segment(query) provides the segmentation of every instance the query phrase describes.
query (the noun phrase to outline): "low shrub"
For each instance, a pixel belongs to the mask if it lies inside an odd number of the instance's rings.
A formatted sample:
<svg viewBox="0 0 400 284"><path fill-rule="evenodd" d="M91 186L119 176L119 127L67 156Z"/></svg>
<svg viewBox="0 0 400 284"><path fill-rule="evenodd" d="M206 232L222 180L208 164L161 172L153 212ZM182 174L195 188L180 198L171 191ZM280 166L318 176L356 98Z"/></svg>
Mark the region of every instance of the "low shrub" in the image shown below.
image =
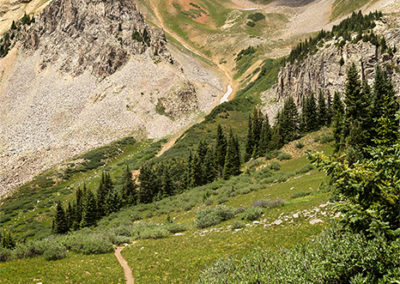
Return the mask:
<svg viewBox="0 0 400 284"><path fill-rule="evenodd" d="M281 167L279 163L275 161L274 161L270 163L269 167L270 169L275 171L279 171Z"/></svg>
<svg viewBox="0 0 400 284"><path fill-rule="evenodd" d="M293 157L288 153L285 153L284 152L280 153L277 157L277 159L281 161L285 160L289 160Z"/></svg>
<svg viewBox="0 0 400 284"><path fill-rule="evenodd" d="M67 256L67 252L65 247L62 245L58 243L54 243L48 247L43 254L45 259L49 261L52 260L58 260L66 257Z"/></svg>
<svg viewBox="0 0 400 284"><path fill-rule="evenodd" d="M235 221L232 223L232 230L240 229L244 227L245 227L245 223L244 223L241 221L237 221L239 220Z"/></svg>
<svg viewBox="0 0 400 284"><path fill-rule="evenodd" d="M166 229L171 233L173 234L186 231L187 230L186 226L185 226L181 224L172 223L167 225L166 224Z"/></svg>
<svg viewBox="0 0 400 284"><path fill-rule="evenodd" d="M235 212L233 208L225 206L218 206L214 208L207 208L203 210L199 210L196 215L195 226L198 228L204 228L219 224L220 222L231 219L235 216Z"/></svg>
<svg viewBox="0 0 400 284"><path fill-rule="evenodd" d="M314 169L314 166L310 164L305 166L304 167L297 171L296 170L296 174L303 174L308 172Z"/></svg>
<svg viewBox="0 0 400 284"><path fill-rule="evenodd" d="M12 255L12 251L9 249L4 248L0 247L0 262L3 262L11 260Z"/></svg>
<svg viewBox="0 0 400 284"><path fill-rule="evenodd" d="M300 192L294 193L291 197L291 199L294 199L307 196L311 194L313 192L308 192L302 191Z"/></svg>
<svg viewBox="0 0 400 284"><path fill-rule="evenodd" d="M141 231L140 232L137 236L138 239L158 239L168 237L170 234L168 230L159 226L154 226L156 227L148 227Z"/></svg>
<svg viewBox="0 0 400 284"><path fill-rule="evenodd" d="M272 151L267 152L266 157L267 160L273 159L278 157L278 155L282 152L278 150L274 150Z"/></svg>
<svg viewBox="0 0 400 284"><path fill-rule="evenodd" d="M263 214L263 209L259 207L253 207L249 208L239 215L239 216L242 220L253 221L259 219Z"/></svg>
<svg viewBox="0 0 400 284"><path fill-rule="evenodd" d="M325 144L333 141L334 139L334 137L330 134L325 134L321 136L320 141L321 144Z"/></svg>
<svg viewBox="0 0 400 284"><path fill-rule="evenodd" d="M296 146L297 149L301 149L304 148L304 144L303 143L299 141L300 142L297 142L295 146Z"/></svg>

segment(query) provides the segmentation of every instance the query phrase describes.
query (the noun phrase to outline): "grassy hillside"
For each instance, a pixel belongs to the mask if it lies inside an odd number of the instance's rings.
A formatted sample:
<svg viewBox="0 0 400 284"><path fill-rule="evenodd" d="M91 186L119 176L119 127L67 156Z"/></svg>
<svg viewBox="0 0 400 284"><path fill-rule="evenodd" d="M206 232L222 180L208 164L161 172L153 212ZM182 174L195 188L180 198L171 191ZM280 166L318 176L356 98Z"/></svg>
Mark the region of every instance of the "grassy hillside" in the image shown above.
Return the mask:
<svg viewBox="0 0 400 284"><path fill-rule="evenodd" d="M333 5L333 9L331 15L331 20L335 20L339 18L349 14L361 8L365 5L371 3L378 1L376 0L335 0L334 4Z"/></svg>
<svg viewBox="0 0 400 284"><path fill-rule="evenodd" d="M319 139L313 139L330 130L325 129L302 138L302 143L308 143L304 149L298 149L294 146L298 141L293 142L281 150L293 153L293 159L280 161L261 158L246 165L246 173L227 181L219 180L211 184L193 189L182 194L153 203L126 208L101 220L98 226L90 229L85 229L84 234L117 232L136 242L124 250L123 254L132 268L137 283L172 282L192 282L196 280L200 271L221 257L233 254L241 254L252 247L272 248L278 245L290 247L310 239L314 235L319 233L326 225L325 219L330 213L329 207L319 207L328 201L329 194L324 184L325 176L309 167L303 153L307 149L317 149L331 152L329 144L321 144ZM9 282L4 283L26 282L30 279L39 279L44 282L61 283L68 277L72 282L99 283L119 283L124 275L111 254L95 255L87 256L70 252L66 259L48 262L41 257L37 257L0 263L0 270ZM197 211L209 208L217 208L222 205L231 208L234 216L228 220L206 228L199 228L197 224ZM261 200L280 201L277 206L273 201L258 209L260 215L249 217L250 208ZM39 269L34 270L37 266L46 267L46 271ZM320 219L315 224L310 221ZM23 267L24 271L19 271L19 267Z"/></svg>

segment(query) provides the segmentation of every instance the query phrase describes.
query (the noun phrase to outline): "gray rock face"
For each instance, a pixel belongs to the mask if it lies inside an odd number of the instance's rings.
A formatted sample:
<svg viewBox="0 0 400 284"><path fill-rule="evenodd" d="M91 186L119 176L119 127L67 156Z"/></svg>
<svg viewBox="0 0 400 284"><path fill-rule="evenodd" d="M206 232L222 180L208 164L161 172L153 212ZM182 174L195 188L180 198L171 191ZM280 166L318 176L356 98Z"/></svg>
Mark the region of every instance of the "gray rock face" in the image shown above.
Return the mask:
<svg viewBox="0 0 400 284"><path fill-rule="evenodd" d="M345 87L347 68L354 62L362 75L372 85L375 74L375 67L379 64L388 71L394 84L396 92L400 93L400 52L399 50L392 56L386 53L381 53L375 46L368 42L348 43L341 49L335 46L335 40L327 41L315 54L309 56L303 61L292 64L288 64L281 69L278 78L278 83L276 89L277 99L281 101L289 96L293 96L297 104L301 103L303 95L307 95L312 92L318 92L320 89L326 92L333 92L338 91L343 94ZM383 22L379 22L374 30L376 34L384 36L391 47L397 46L400 41L400 20L396 18L384 18ZM342 67L340 61L343 56L344 64Z"/></svg>
<svg viewBox="0 0 400 284"><path fill-rule="evenodd" d="M26 50L36 51L40 46L43 59L40 66L43 69L52 64L57 63L61 65L60 71L76 76L81 74L88 69L96 76L103 78L112 74L126 63L132 55L142 54L147 51L151 56L166 59L172 63L172 58L166 48L166 39L164 33L160 30L150 28L145 22L132 0L114 0L110 1L98 0L54 0L44 10L33 25L23 32L20 37ZM132 35L135 31L139 36L134 39Z"/></svg>

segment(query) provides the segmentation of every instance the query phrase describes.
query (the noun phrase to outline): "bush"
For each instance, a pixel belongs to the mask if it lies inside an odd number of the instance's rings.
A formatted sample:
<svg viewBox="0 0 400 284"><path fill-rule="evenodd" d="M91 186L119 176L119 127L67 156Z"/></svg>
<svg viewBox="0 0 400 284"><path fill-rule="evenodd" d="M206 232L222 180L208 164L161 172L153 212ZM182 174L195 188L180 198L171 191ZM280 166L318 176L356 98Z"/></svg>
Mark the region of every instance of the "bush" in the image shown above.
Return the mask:
<svg viewBox="0 0 400 284"><path fill-rule="evenodd" d="M282 152L278 150L274 150L272 151L267 152L266 157L267 160L273 159L278 157L278 155Z"/></svg>
<svg viewBox="0 0 400 284"><path fill-rule="evenodd" d="M248 20L249 19L255 22L262 20L266 19L265 18L265 17L262 13L258 12L251 14L248 16Z"/></svg>
<svg viewBox="0 0 400 284"><path fill-rule="evenodd" d="M281 167L279 163L275 161L274 161L270 163L269 168L272 170L279 171Z"/></svg>
<svg viewBox="0 0 400 284"><path fill-rule="evenodd" d="M299 170L295 172L297 173L295 174L301 174L306 173L314 169L313 165L307 165L305 166Z"/></svg>
<svg viewBox="0 0 400 284"><path fill-rule="evenodd" d="M281 161L285 160L289 160L293 157L288 153L282 153L284 152L280 153L277 157L277 159Z"/></svg>
<svg viewBox="0 0 400 284"><path fill-rule="evenodd" d="M233 257L222 259L200 274L199 283L397 283L400 278L400 241L390 242L380 239L368 240L363 235L357 234L345 233L338 231L328 231L320 236L314 241L297 247L293 249L267 250L256 249L243 258Z"/></svg>
<svg viewBox="0 0 400 284"><path fill-rule="evenodd" d="M166 226L166 228L169 232L173 234L186 231L187 229L184 225L180 224L171 223Z"/></svg>
<svg viewBox="0 0 400 284"><path fill-rule="evenodd" d="M226 206L218 206L214 208L207 208L203 210L199 210L196 215L195 227L199 228L204 228L212 226L218 224L223 221L231 219L235 216L235 212L234 209Z"/></svg>
<svg viewBox="0 0 400 284"><path fill-rule="evenodd" d="M56 260L64 258L67 256L67 252L65 247L62 245L58 243L54 243L48 247L44 253L44 258L47 260Z"/></svg>
<svg viewBox="0 0 400 284"><path fill-rule="evenodd" d="M234 221L232 224L232 229L234 230L243 228L245 225L242 221Z"/></svg>
<svg viewBox="0 0 400 284"><path fill-rule="evenodd" d="M138 235L137 236L138 239L157 239L164 238L169 236L169 233L167 229L157 226L155 227L145 227L144 230L140 231Z"/></svg>
<svg viewBox="0 0 400 284"><path fill-rule="evenodd" d="M3 262L11 260L12 252L10 249L8 249L0 247L0 262Z"/></svg>
<svg viewBox="0 0 400 284"><path fill-rule="evenodd" d="M335 138L331 135L329 134L325 134L321 136L320 141L321 144L325 144L333 141L334 139Z"/></svg>
<svg viewBox="0 0 400 284"><path fill-rule="evenodd" d="M240 218L243 220L253 221L259 219L263 214L263 209L259 207L252 207L250 208L249 208L242 213L240 214Z"/></svg>
<svg viewBox="0 0 400 284"><path fill-rule="evenodd" d="M308 192L302 191L303 192L298 192L293 194L291 197L291 199L294 199L310 195L312 192Z"/></svg>
<svg viewBox="0 0 400 284"><path fill-rule="evenodd" d="M295 146L296 146L296 148L300 149L304 148L304 144L303 143L299 141L300 142L297 142Z"/></svg>
<svg viewBox="0 0 400 284"><path fill-rule="evenodd" d="M254 208L258 207L265 208L272 208L284 206L284 201L280 199L276 200L259 200L255 202L252 206Z"/></svg>
<svg viewBox="0 0 400 284"><path fill-rule="evenodd" d="M95 238L91 237L93 238L88 238L83 244L81 252L86 255L91 254L100 254L112 252L114 250L111 242L98 237Z"/></svg>

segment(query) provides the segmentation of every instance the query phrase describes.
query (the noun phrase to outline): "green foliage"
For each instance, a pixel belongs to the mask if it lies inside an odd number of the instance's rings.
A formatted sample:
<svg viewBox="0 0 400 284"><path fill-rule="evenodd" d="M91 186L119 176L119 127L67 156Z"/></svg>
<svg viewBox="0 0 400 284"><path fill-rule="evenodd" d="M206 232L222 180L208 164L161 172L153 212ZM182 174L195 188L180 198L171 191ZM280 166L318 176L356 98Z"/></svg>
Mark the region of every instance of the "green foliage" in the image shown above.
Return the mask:
<svg viewBox="0 0 400 284"><path fill-rule="evenodd" d="M362 235L336 231L328 231L314 241L304 245L299 245L294 249L264 250L256 249L242 258L233 257L222 259L201 273L198 283L360 283L355 280L365 283L389 283L400 277L400 272L398 268L400 264L400 245L399 241L388 243L381 239L368 240Z"/></svg>
<svg viewBox="0 0 400 284"><path fill-rule="evenodd" d="M277 157L278 160L281 161L285 160L289 160L293 157L288 153L281 152Z"/></svg>
<svg viewBox="0 0 400 284"><path fill-rule="evenodd" d="M249 21L245 24L250 27L255 27L256 25L256 23L252 21Z"/></svg>
<svg viewBox="0 0 400 284"><path fill-rule="evenodd" d="M263 20L265 20L265 18L264 14L263 14L259 12L255 12L257 13L250 14L248 17L248 19L252 20L253 22L257 22Z"/></svg>
<svg viewBox="0 0 400 284"><path fill-rule="evenodd" d="M307 54L311 54L317 50L319 42L323 40L330 39L336 37L336 39L343 38L342 45L347 41L345 40L350 40L352 38L350 36L351 32L363 32L367 30L373 29L375 26L375 21L380 19L382 17L382 13L378 12L372 12L367 15L362 15L361 10L358 14L354 12L350 17L344 20L338 25L334 25L331 32L327 32L323 30L320 31L317 36L311 37L303 42L300 42L291 52L287 59L290 63L294 63L297 60L301 61L309 55ZM365 39L374 43L374 38L367 38Z"/></svg>
<svg viewBox="0 0 400 284"><path fill-rule="evenodd" d="M64 246L56 243L46 249L43 255L46 260L58 260L66 257L67 256L67 252Z"/></svg>
<svg viewBox="0 0 400 284"><path fill-rule="evenodd" d="M245 211L240 214L239 213L239 217L243 220L252 221L259 219L263 214L263 209L259 207L252 207L245 210Z"/></svg>
<svg viewBox="0 0 400 284"><path fill-rule="evenodd" d="M304 144L300 141L298 142L297 142L295 146L296 146L297 149L301 149L304 148Z"/></svg>
<svg viewBox="0 0 400 284"><path fill-rule="evenodd" d="M300 191L302 192L297 192L290 197L292 199L294 199L304 197L309 195L313 192L305 191Z"/></svg>
<svg viewBox="0 0 400 284"><path fill-rule="evenodd" d="M231 219L235 216L235 212L232 208L225 206L221 205L223 206L218 206L214 208L207 208L203 210L199 210L196 214L195 226L198 228L204 228L219 224L223 221Z"/></svg>

